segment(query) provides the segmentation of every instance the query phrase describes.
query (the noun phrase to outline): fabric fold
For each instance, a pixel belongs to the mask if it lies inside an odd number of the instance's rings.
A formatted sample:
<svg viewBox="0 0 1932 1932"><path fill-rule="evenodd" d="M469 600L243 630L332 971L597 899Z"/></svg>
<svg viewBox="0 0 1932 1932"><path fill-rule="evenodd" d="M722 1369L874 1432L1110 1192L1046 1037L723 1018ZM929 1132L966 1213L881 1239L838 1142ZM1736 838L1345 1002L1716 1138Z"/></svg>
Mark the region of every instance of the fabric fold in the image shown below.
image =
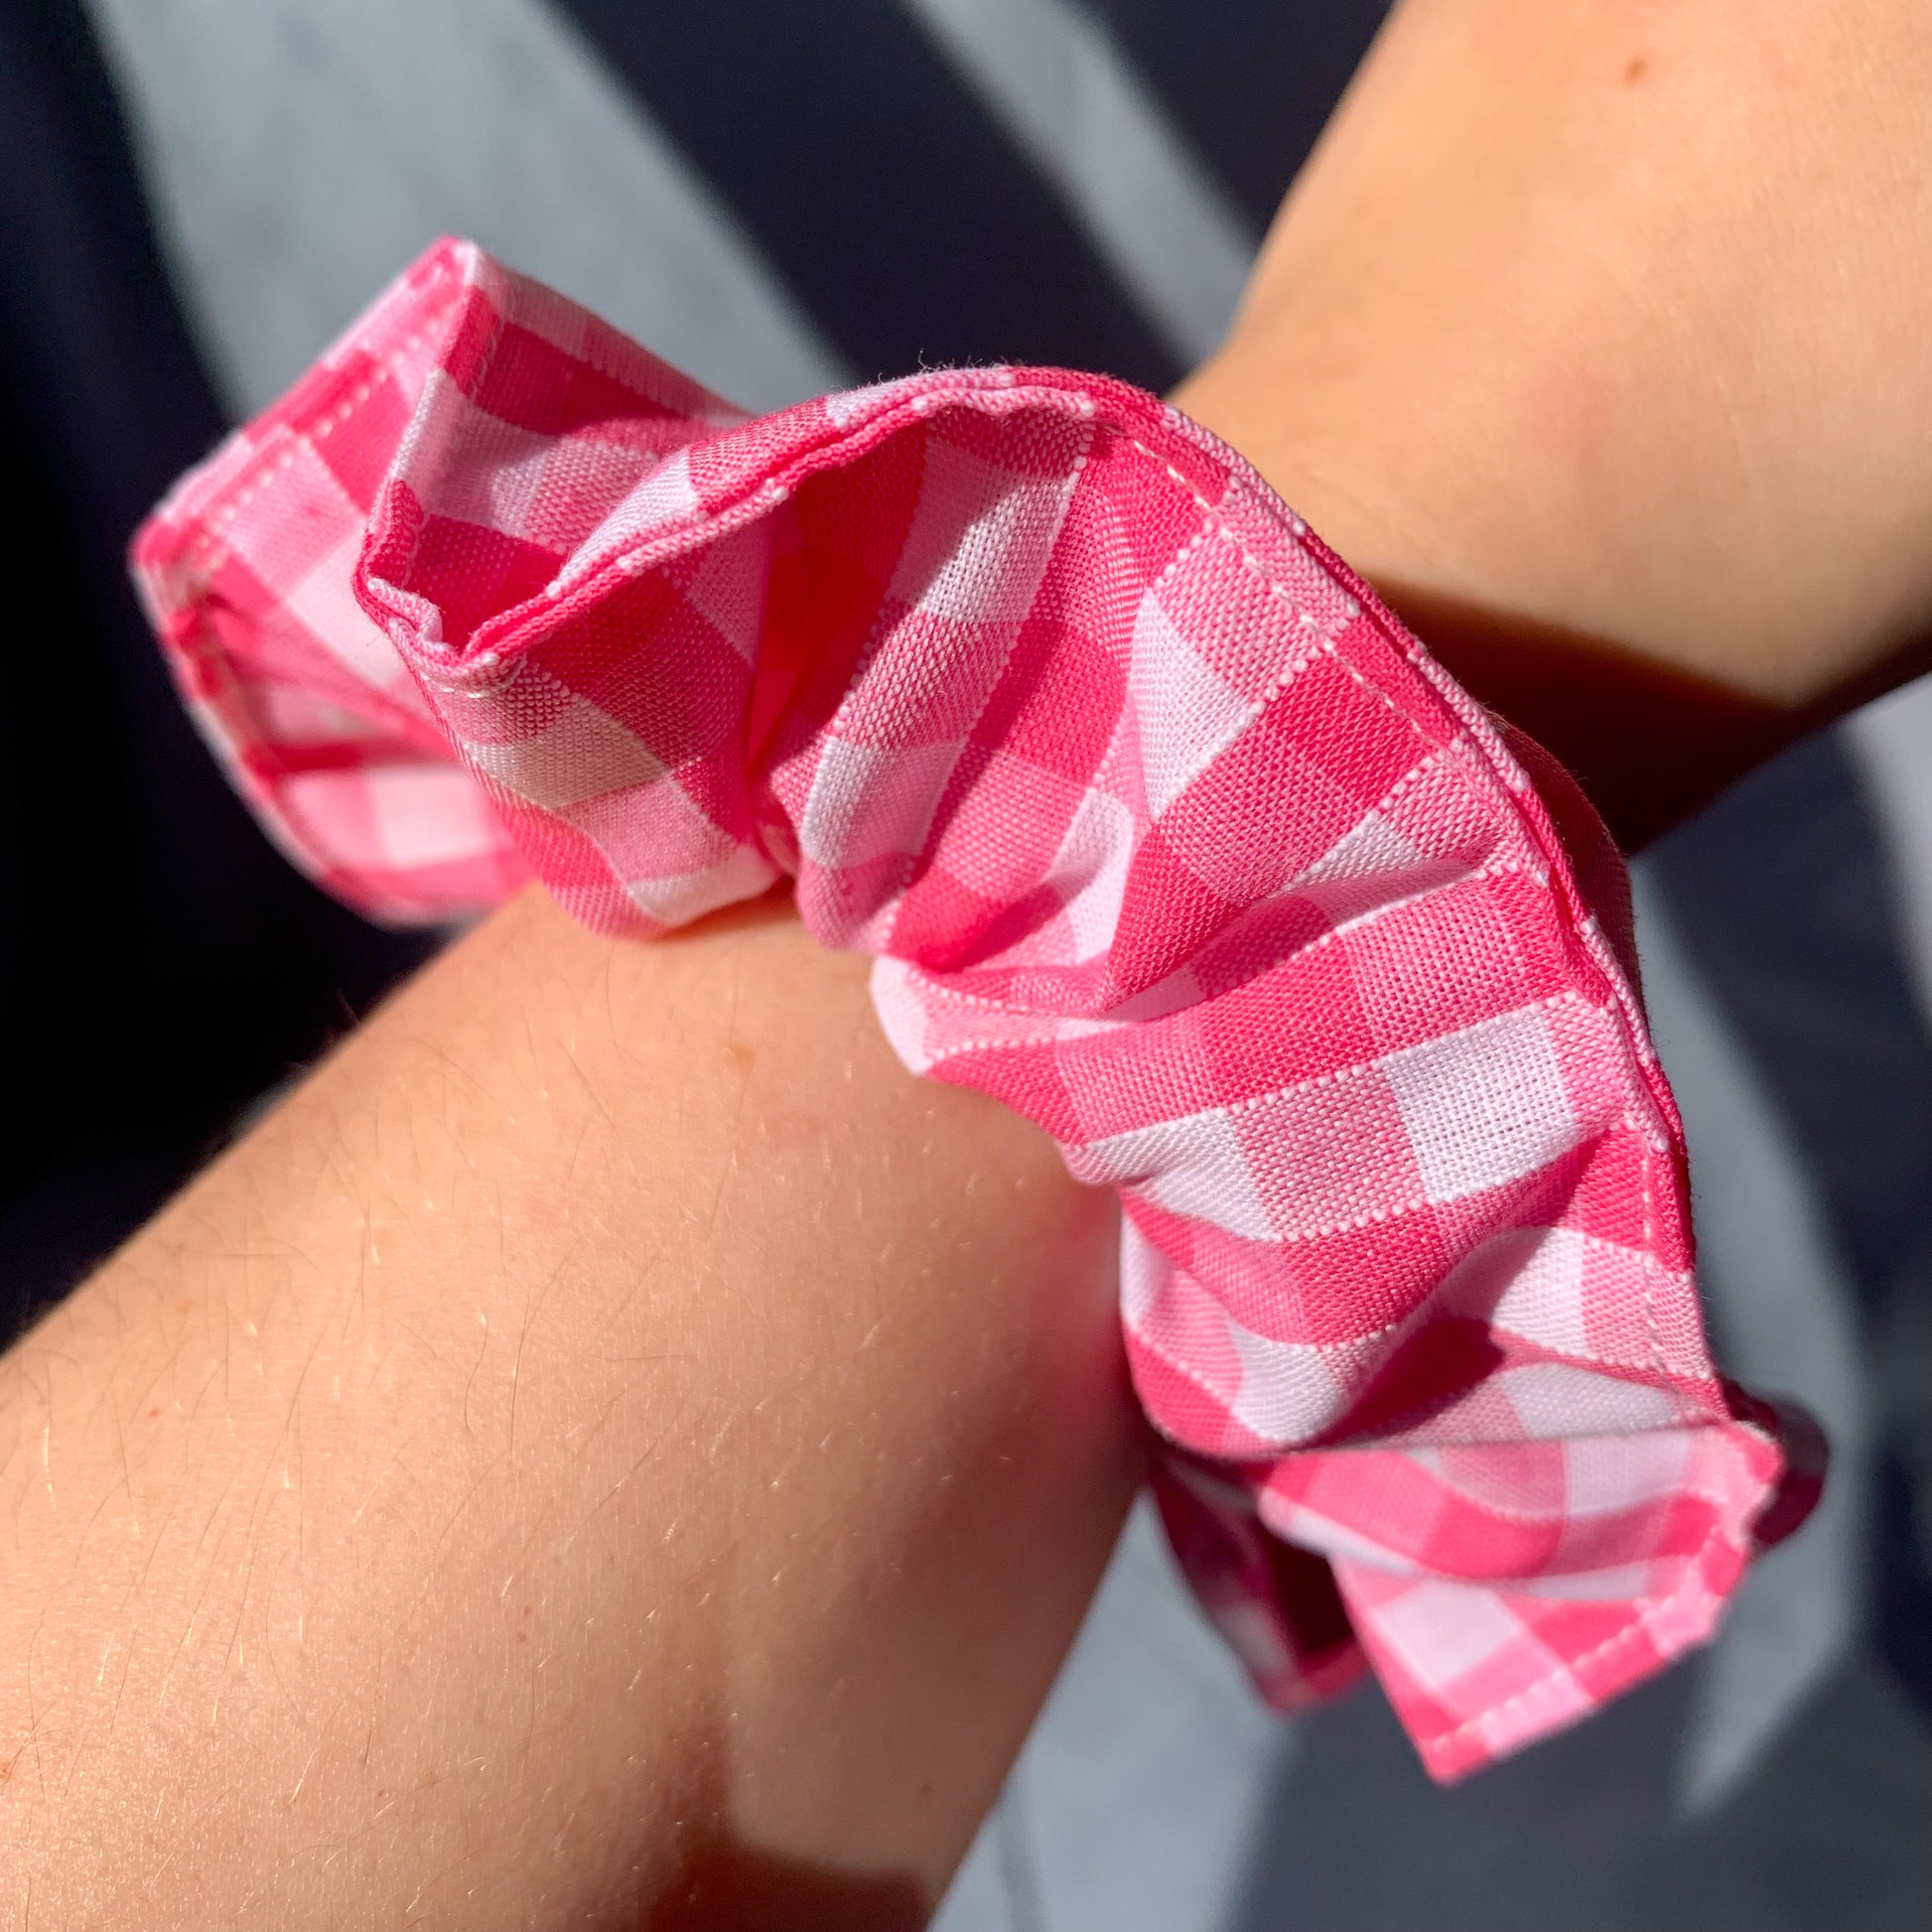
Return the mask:
<svg viewBox="0 0 1932 1932"><path fill-rule="evenodd" d="M1487 717L1233 452L1160 401L1108 378L1027 367L933 370L751 421L579 309L461 243L443 242L405 275L287 398L183 482L136 538L135 570L183 693L240 789L299 865L377 919L457 918L535 878L595 929L645 938L788 879L817 938L874 954L879 1018L911 1070L983 1089L1044 1127L1079 1179L1119 1189L1125 1212L1121 1308L1137 1389L1172 1451L1160 1499L1182 1566L1269 1698L1291 1706L1374 1667L1435 1775L1452 1777L1580 1717L1711 1633L1784 1470L1775 1418L1715 1375L1697 1309L1682 1130L1641 1015L1622 863L1586 802L1547 755Z"/></svg>

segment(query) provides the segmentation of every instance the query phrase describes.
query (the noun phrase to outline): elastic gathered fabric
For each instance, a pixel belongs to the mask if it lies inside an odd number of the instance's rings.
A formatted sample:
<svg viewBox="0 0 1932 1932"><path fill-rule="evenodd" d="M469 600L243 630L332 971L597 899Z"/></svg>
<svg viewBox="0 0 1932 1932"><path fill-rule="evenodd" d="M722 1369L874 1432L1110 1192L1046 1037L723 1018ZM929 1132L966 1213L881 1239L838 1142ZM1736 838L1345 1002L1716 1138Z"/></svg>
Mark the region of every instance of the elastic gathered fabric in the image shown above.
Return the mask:
<svg viewBox="0 0 1932 1932"><path fill-rule="evenodd" d="M1764 1522L1796 1514L1774 1412L1716 1376L1697 1310L1682 1130L1642 1019L1622 863L1586 801L1549 757L1484 714L1235 454L1169 406L1109 378L1019 367L928 371L751 420L578 308L463 243L439 243L281 401L183 481L135 539L135 571L182 693L240 790L294 861L373 918L442 921L490 906L533 876L597 930L645 938L791 879L800 915L821 942L873 953L879 1019L908 1068L987 1091L1049 1131L1075 1174L1123 1200L1122 1313L1137 1390L1169 1449L1156 1486L1182 1567L1270 1701L1291 1708L1374 1668L1434 1775L1450 1778L1578 1719L1710 1634Z"/></svg>

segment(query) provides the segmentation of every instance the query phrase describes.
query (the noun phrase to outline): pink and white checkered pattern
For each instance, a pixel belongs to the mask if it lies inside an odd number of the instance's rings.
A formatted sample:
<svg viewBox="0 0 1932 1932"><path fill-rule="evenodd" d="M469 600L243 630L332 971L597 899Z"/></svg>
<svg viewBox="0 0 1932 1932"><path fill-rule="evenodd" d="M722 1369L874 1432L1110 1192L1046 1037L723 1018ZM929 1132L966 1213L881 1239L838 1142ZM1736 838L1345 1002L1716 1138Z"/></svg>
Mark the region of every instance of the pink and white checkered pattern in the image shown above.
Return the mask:
<svg viewBox="0 0 1932 1932"><path fill-rule="evenodd" d="M1711 1632L1783 1466L1770 1413L1715 1378L1693 1289L1682 1133L1634 992L1621 862L1564 773L1486 717L1235 455L1169 407L1112 380L1038 368L934 371L749 421L591 317L464 244L443 243L406 274L289 397L183 482L136 539L137 574L185 696L243 792L299 864L377 918L438 919L492 903L531 874L599 930L647 936L793 877L800 913L824 943L874 952L879 1016L908 1067L990 1092L1050 1131L1076 1176L1119 1188L1124 1205L1123 1312L1138 1389L1173 1453L1160 1495L1182 1562L1270 1698L1288 1705L1345 1682L1368 1656L1436 1774L1450 1777L1584 1714Z"/></svg>

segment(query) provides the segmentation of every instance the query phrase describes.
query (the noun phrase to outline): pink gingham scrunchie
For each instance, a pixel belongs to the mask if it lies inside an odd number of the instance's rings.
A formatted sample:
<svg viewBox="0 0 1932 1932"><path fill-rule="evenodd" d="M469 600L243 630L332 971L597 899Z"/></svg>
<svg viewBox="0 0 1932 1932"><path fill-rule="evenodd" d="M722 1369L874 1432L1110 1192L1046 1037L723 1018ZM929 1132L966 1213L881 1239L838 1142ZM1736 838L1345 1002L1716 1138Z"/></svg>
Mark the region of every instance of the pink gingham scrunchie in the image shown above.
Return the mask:
<svg viewBox="0 0 1932 1932"><path fill-rule="evenodd" d="M135 540L136 573L185 699L270 834L320 883L377 919L440 920L492 904L533 875L590 926L644 938L792 878L800 914L822 943L874 953L879 1018L909 1068L987 1091L1049 1131L1078 1178L1118 1187L1125 1213L1121 1308L1138 1391L1167 1444L1160 1502L1184 1568L1270 1700L1289 1707L1374 1667L1434 1774L1449 1778L1582 1716L1711 1632L1784 1468L1772 1413L1715 1376L1695 1299L1682 1132L1636 995L1622 863L1587 804L1545 754L1495 724L1230 450L1168 406L1113 380L1039 368L930 371L750 420L578 308L463 244L443 242L412 268L285 399L183 480Z"/></svg>

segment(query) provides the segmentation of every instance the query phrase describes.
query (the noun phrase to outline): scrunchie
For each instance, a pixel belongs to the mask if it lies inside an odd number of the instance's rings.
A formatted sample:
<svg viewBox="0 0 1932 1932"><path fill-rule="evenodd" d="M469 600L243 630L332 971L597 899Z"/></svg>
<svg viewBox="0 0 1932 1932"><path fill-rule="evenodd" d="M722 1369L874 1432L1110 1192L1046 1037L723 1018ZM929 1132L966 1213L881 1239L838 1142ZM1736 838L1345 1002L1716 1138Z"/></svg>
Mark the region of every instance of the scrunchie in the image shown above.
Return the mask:
<svg viewBox="0 0 1932 1932"><path fill-rule="evenodd" d="M1709 1634L1746 1562L1785 1464L1772 1412L1716 1377L1694 1293L1682 1128L1642 1019L1621 861L1582 795L1546 755L1484 714L1235 454L1169 406L1111 379L1040 368L933 370L750 420L580 309L465 244L440 243L285 398L180 483L135 540L136 574L185 699L272 837L323 886L380 920L443 920L494 903L532 875L597 930L646 937L792 878L800 915L822 943L873 952L878 1015L910 1069L989 1092L1052 1134L1076 1177L1118 1187L1124 1209L1121 1307L1137 1390L1169 1448L1157 1488L1180 1563L1270 1701L1291 1707L1374 1667L1433 1774L1448 1779L1582 1716Z"/></svg>

